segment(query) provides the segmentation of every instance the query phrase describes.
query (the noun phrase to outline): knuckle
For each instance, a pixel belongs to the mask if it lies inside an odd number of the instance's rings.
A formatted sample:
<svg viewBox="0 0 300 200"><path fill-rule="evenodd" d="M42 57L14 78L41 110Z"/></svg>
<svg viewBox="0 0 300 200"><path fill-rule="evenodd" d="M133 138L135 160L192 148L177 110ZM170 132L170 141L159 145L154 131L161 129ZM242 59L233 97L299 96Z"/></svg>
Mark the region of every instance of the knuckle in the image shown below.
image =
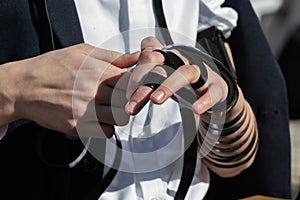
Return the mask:
<svg viewBox="0 0 300 200"><path fill-rule="evenodd" d="M148 95L149 95L149 90L151 89L146 86L140 86L134 93L132 97L132 99L134 99L138 100L143 98Z"/></svg>
<svg viewBox="0 0 300 200"><path fill-rule="evenodd" d="M181 67L182 69L180 70L184 71L185 74L187 74L187 77L189 81L193 83L194 82L195 82L199 79L200 73L199 68L197 66L191 65L186 65Z"/></svg>
<svg viewBox="0 0 300 200"><path fill-rule="evenodd" d="M141 43L141 46L144 46L155 40L156 40L156 38L152 36L150 36L145 38L144 38Z"/></svg>
<svg viewBox="0 0 300 200"><path fill-rule="evenodd" d="M199 75L200 73L198 67L197 67L193 65L189 65L185 66L185 67L188 72L188 73L196 75Z"/></svg>
<svg viewBox="0 0 300 200"><path fill-rule="evenodd" d="M156 54L153 54L152 51L146 51L141 54L141 58L142 60L147 62L150 63L155 63L156 60L157 62L157 58Z"/></svg>
<svg viewBox="0 0 300 200"><path fill-rule="evenodd" d="M86 43L81 43L76 45L74 45L81 49L85 49L92 48L92 46Z"/></svg>
<svg viewBox="0 0 300 200"><path fill-rule="evenodd" d="M90 53L91 53L91 52L94 48L94 47L86 43L79 43L81 44L77 44L73 46L74 49L79 51L86 55Z"/></svg>

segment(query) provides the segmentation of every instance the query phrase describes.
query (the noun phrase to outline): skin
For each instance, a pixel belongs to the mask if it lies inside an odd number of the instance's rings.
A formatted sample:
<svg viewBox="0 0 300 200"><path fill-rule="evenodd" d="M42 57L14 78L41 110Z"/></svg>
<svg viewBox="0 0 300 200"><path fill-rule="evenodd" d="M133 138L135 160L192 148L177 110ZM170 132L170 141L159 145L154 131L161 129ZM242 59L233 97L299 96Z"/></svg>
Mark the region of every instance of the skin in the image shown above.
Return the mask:
<svg viewBox="0 0 300 200"><path fill-rule="evenodd" d="M98 137L112 137L115 125L124 125L128 123L129 115L136 115L149 100L157 104L162 104L179 89L185 86L196 82L199 78L201 73L198 67L189 63L186 59L176 52L186 63L174 72L154 91L150 88L141 84L149 72L154 72L166 77L165 69L154 66L164 63L164 57L159 53L152 50L163 48L162 44L153 37L147 37L141 43L141 52L130 54L125 54L98 48L85 44L81 44L54 51L36 57L0 65L0 126L19 119L30 119L45 127L70 135L74 135ZM208 68L208 78L206 84L194 91L198 98L193 104L192 108L196 116L203 114L215 104L226 99L228 87L220 76ZM221 176L225 177L232 176L232 172L208 165L208 167ZM239 167L238 173L249 166L253 159L247 163ZM128 72L123 69L136 65L133 72ZM233 115L239 107L230 110L229 117ZM240 99L240 103L244 104L244 99Z"/></svg>
<svg viewBox="0 0 300 200"><path fill-rule="evenodd" d="M139 112L148 100L150 100L156 104L162 104L169 98L179 89L185 86L196 82L199 78L201 73L199 69L196 65L191 65L183 58L185 65L181 66L173 73L154 91L150 88L146 86L140 86L140 83L150 71L155 72L164 76L165 74L163 70L155 67L156 64L160 64L164 62L164 57L159 52L153 52L154 49L159 49L163 48L162 44L156 39L152 37L148 37L143 40L141 44L141 49L143 49L141 56L131 76L128 89L127 96L130 99L126 106L126 111L133 116ZM208 74L208 79L205 85L199 88L194 91L199 98L195 103L194 101L192 108L195 114L203 114L215 104L226 99L227 93L227 86L224 80L207 66Z"/></svg>
<svg viewBox="0 0 300 200"><path fill-rule="evenodd" d="M165 75L164 69L154 66L164 62L164 57L159 53L152 51L155 49L161 49L162 45L153 37L150 37L143 40L141 44L141 50L142 48L141 56L130 78L127 94L129 100L126 106L126 111L131 115L135 115L142 109L146 102L150 100L156 104L162 104L169 98L179 89L185 86L196 82L199 78L201 72L197 66L191 65L183 58L185 65L181 66L174 72L154 91L149 87L141 85L142 81L149 72L154 72L166 77ZM224 80L207 66L208 78L206 83L200 88L194 90L194 91L198 98L192 105L192 109L195 114L195 119L199 121L199 116L207 114L207 110L217 103L226 100L228 89ZM220 176L223 177L231 177L238 174L251 165L255 156L254 154L249 161L233 168L225 168L221 166L216 166L209 163L204 156L203 162L207 165L207 167ZM228 115L228 120L239 113L240 113L241 109L246 102L242 96L242 92L240 90L240 97L236 105L227 113L226 118ZM244 135L244 139L249 135L257 134L252 127L256 127L255 123L251 123ZM252 121L256 119L250 109L246 112L251 116ZM201 130L202 126L200 125L198 130L208 134L205 130ZM257 142L251 147L255 149ZM248 120L245 120L244 124L248 124ZM230 46L226 45L228 51ZM173 52L179 55L178 52ZM232 59L230 52L229 55Z"/></svg>
<svg viewBox="0 0 300 200"><path fill-rule="evenodd" d="M128 116L124 110L125 100L117 102L112 100L112 96L113 90L117 82L128 77L123 69L131 66L135 64L139 57L139 53L128 55L102 49L96 48L86 44L80 44L71 47L51 52L32 58L4 64L0 68L0 76L1 80L0 91L0 125L6 124L15 120L24 118L32 120L45 127L71 135L77 135L78 131L75 127L84 127L90 136L103 137L111 137L114 132L114 125L118 124L111 114L114 107L122 115L120 125L127 123ZM120 87L115 90L120 99L125 99L125 88ZM99 133L99 123L101 128Z"/></svg>
<svg viewBox="0 0 300 200"><path fill-rule="evenodd" d="M152 50L163 48L162 44L153 37L147 37L141 43L142 52L129 55L93 47L86 44L81 44L59 50L54 51L35 57L19 61L3 64L0 68L1 83L0 88L0 126L22 118L32 120L45 127L71 135L78 135L79 130L84 130L89 136L102 137L111 137L114 132L114 125L125 125L128 121L128 115L136 115L149 99L157 104L163 104L179 88L197 81L200 75L199 67L190 64L183 58L187 64L183 66L174 73L155 91L145 86L139 86L150 70L164 75L164 70L153 67L164 62L164 57L159 53ZM227 92L226 83L216 74L208 68L209 78L206 85L194 91L200 98L193 105L193 109L196 114L202 114L213 105L225 99ZM137 64L134 70L131 74L122 70L133 65ZM126 112L123 110L126 103Z"/></svg>

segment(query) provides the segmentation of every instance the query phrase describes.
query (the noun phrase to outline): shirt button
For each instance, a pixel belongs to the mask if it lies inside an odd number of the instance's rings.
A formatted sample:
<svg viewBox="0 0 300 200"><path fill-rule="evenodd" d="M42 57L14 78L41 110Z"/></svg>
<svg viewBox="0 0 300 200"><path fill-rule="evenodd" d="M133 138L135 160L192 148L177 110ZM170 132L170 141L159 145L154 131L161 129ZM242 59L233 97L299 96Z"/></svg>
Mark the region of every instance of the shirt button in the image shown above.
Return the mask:
<svg viewBox="0 0 300 200"><path fill-rule="evenodd" d="M138 137L140 142L145 142L147 139L147 135L143 132L139 134Z"/></svg>

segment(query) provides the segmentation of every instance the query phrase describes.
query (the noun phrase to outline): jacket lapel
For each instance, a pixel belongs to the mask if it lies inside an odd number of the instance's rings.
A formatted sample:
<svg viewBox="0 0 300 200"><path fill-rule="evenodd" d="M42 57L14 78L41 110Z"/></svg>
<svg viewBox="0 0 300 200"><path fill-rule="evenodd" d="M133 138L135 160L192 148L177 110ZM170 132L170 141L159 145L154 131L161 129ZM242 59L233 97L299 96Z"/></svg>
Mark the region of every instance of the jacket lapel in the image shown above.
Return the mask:
<svg viewBox="0 0 300 200"><path fill-rule="evenodd" d="M75 5L73 0L52 0L47 2L47 7L51 24L56 37L60 45L60 47L65 47L74 45L83 42L83 38L79 20L77 14Z"/></svg>

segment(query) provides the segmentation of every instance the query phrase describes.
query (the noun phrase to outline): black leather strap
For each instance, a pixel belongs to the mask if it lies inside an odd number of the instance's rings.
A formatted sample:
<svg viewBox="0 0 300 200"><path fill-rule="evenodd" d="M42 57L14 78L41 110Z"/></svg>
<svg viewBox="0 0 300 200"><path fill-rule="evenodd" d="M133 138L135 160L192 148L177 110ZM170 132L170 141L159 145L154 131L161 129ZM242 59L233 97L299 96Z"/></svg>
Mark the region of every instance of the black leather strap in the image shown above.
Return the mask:
<svg viewBox="0 0 300 200"><path fill-rule="evenodd" d="M160 85L166 78L154 72L149 72L147 76L143 82L143 85L147 86L153 89L153 90L157 89Z"/></svg>
<svg viewBox="0 0 300 200"><path fill-rule="evenodd" d="M172 39L169 31L168 28L165 18L163 8L162 1L160 0L153 0L153 7L155 16L160 29L160 33L162 38L164 41L165 45L168 45L173 44L173 40Z"/></svg>
<svg viewBox="0 0 300 200"><path fill-rule="evenodd" d="M203 52L192 47L181 45L174 45L167 49L174 49L178 51L190 60L190 62L195 63L206 63L208 66L222 77L226 83L228 87L228 94L226 100L215 105L214 104L213 108L209 110L212 111L217 112L232 108L235 104L237 100L239 95L237 86L236 81L229 70L227 68L222 62L204 52ZM204 80L206 80L208 75L205 66L197 65L199 66Z"/></svg>
<svg viewBox="0 0 300 200"><path fill-rule="evenodd" d="M197 47L205 49L209 55L211 55L215 58L223 63L224 63L225 67L228 69L236 81L237 77L234 67L233 67L228 54L224 43L225 39L221 31L217 29L218 28L214 26L200 32L198 32L197 37ZM198 47L200 43L201 47Z"/></svg>
<svg viewBox="0 0 300 200"><path fill-rule="evenodd" d="M174 199L179 200L184 199L187 193L192 181L194 174L196 166L197 154L197 141L196 132L190 133L191 129L195 124L193 119L193 114L191 110L185 108L181 108L181 113L183 124L184 133L184 137L185 141L184 142L186 150L184 154L184 163L181 176L181 179ZM164 41L166 45L170 45L174 43L169 32L166 22L164 14L161 0L153 0L153 5L155 16L160 27L161 27L160 32ZM190 142L190 138L194 138L192 142Z"/></svg>
<svg viewBox="0 0 300 200"><path fill-rule="evenodd" d="M184 158L184 163L182 171L181 178L176 194L174 198L176 200L181 200L185 199L185 197L192 182L197 162L197 153L198 143L196 135L197 135L197 131L195 123L193 116L194 116L193 112L190 109L186 108L181 108L181 114L183 126L184 138L184 145L185 149Z"/></svg>
<svg viewBox="0 0 300 200"><path fill-rule="evenodd" d="M98 183L87 196L86 200L97 200L111 183L115 176L118 171L119 166L122 159L122 144L120 139L118 135L116 134L114 134L114 135L116 142L117 148L113 165L112 165L107 173L104 177L103 180Z"/></svg>
<svg viewBox="0 0 300 200"><path fill-rule="evenodd" d="M199 67L200 71L201 71L200 76L196 82L190 85L193 89L197 89L203 86L206 82L208 74L206 69L201 58L198 54L194 54L193 50L189 52L180 52L181 54L187 58L190 62L190 64L195 64ZM171 51L167 49L160 49L162 50L157 49L153 51L156 51L160 53L164 56L165 59L164 64L170 66L175 70L181 66L185 64L182 60L181 58ZM170 75L169 73L168 76Z"/></svg>

